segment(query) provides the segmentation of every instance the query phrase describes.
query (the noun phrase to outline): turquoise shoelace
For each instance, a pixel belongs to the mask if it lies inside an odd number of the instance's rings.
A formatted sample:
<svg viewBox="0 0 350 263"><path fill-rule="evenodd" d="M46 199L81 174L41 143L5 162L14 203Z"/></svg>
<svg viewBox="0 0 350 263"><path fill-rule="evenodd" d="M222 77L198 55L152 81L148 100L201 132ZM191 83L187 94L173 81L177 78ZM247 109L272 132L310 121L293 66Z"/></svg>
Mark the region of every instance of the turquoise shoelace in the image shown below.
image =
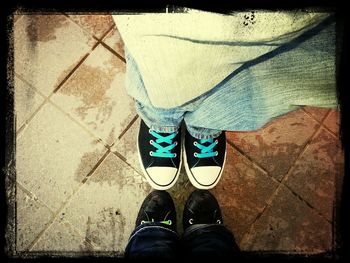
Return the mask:
<svg viewBox="0 0 350 263"><path fill-rule="evenodd" d="M201 139L199 143L195 141L194 144L197 148L201 150L201 152L199 153L194 152L194 156L198 158L204 158L213 157L218 155L218 151L214 152L213 149L218 143L218 140L208 139ZM209 145L205 146L206 143L209 143Z"/></svg>
<svg viewBox="0 0 350 263"><path fill-rule="evenodd" d="M150 154L152 156L164 158L172 158L176 157L176 153L171 152L177 144L177 142L172 142L175 137L177 133L175 132L167 136L163 136L152 130L150 130L150 134L157 139L155 141L151 140L150 143L152 145L157 149L155 152L151 151ZM170 144L169 145L165 147L159 144L164 143Z"/></svg>

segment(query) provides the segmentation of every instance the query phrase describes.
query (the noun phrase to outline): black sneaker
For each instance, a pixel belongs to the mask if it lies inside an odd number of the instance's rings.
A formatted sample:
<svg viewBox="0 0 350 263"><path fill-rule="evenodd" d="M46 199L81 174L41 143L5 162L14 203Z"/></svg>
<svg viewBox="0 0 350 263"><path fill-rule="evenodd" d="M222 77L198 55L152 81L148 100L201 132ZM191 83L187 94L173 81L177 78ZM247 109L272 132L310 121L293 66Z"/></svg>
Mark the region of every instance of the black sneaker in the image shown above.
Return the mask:
<svg viewBox="0 0 350 263"><path fill-rule="evenodd" d="M183 213L183 226L185 231L189 226L196 224L223 224L223 220L221 214L221 210L219 205L215 197L207 190L195 190L191 194L186 202Z"/></svg>
<svg viewBox="0 0 350 263"><path fill-rule="evenodd" d="M142 119L138 136L138 150L140 162L144 174L147 180L154 189L161 190L166 190L172 187L176 182L179 176L182 159L181 144L181 134L179 131L172 133L158 133L150 129Z"/></svg>
<svg viewBox="0 0 350 263"><path fill-rule="evenodd" d="M176 232L176 212L175 208L174 203L169 193L165 191L154 190L145 198L138 213L138 215L135 224L136 227L142 224L153 223L162 223L166 227Z"/></svg>
<svg viewBox="0 0 350 263"><path fill-rule="evenodd" d="M184 163L186 171L190 181L193 185L195 187L199 189L210 189L214 187L219 181L222 174L225 162L226 156L226 141L225 132L221 132L219 136L213 139L206 140L202 140L194 138L190 134L186 129L185 135L184 146Z"/></svg>

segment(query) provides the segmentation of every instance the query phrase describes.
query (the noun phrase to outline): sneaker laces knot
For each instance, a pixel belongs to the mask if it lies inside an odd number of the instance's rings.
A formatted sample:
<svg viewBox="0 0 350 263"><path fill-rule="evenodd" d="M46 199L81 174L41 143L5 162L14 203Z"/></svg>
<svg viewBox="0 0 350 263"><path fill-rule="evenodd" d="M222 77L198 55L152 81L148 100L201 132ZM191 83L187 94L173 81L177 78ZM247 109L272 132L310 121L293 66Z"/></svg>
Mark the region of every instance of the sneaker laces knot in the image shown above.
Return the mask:
<svg viewBox="0 0 350 263"><path fill-rule="evenodd" d="M152 156L164 158L174 158L176 157L176 153L174 153L170 152L174 149L177 144L177 142L172 140L176 137L177 133L177 132L170 133L169 135L165 136L163 136L153 130L150 129L149 132L152 136L156 138L156 140L150 140L150 144L156 148L156 152L151 151L150 154ZM162 146L161 143L169 144L166 146Z"/></svg>

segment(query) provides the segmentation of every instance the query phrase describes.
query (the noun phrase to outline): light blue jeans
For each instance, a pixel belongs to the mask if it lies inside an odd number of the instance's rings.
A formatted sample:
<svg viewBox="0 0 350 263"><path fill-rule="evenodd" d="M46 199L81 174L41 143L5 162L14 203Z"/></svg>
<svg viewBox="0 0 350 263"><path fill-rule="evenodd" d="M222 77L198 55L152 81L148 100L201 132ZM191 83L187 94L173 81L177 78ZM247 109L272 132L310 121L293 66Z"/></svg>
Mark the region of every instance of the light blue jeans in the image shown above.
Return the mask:
<svg viewBox="0 0 350 263"><path fill-rule="evenodd" d="M259 129L274 118L306 105L331 108L337 107L335 65L336 45L335 24L334 17L329 17L320 24L297 38L275 50L246 63L240 68L234 71L221 82L208 92L178 107L170 109L155 108L148 97L146 89L136 63L126 48L126 85L127 93L135 99L137 112L148 126L158 132L175 132L184 120L190 134L197 139L207 139L217 137L222 130L235 131L249 131Z"/></svg>

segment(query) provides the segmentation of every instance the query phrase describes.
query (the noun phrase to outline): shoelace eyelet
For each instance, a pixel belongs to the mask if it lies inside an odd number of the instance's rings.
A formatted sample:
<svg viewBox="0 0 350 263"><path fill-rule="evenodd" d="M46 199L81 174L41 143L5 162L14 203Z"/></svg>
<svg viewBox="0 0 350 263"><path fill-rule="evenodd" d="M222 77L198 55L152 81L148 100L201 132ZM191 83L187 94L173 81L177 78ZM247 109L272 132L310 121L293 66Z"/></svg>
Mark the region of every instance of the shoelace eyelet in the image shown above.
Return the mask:
<svg viewBox="0 0 350 263"><path fill-rule="evenodd" d="M153 156L153 151L150 151L149 154L151 156Z"/></svg>
<svg viewBox="0 0 350 263"><path fill-rule="evenodd" d="M218 151L216 151L216 155L214 156L218 156Z"/></svg>
<svg viewBox="0 0 350 263"><path fill-rule="evenodd" d="M193 219L191 219L193 218L189 219L188 223L189 221L189 225L190 223L192 226L193 222Z"/></svg>
<svg viewBox="0 0 350 263"><path fill-rule="evenodd" d="M152 146L154 141L152 140L151 140L149 142Z"/></svg>
<svg viewBox="0 0 350 263"><path fill-rule="evenodd" d="M221 220L218 219L217 222L219 224L221 224Z"/></svg>
<svg viewBox="0 0 350 263"><path fill-rule="evenodd" d="M175 152L173 157L174 159L177 155Z"/></svg>
<svg viewBox="0 0 350 263"><path fill-rule="evenodd" d="M199 156L198 155L195 151L194 156L195 157Z"/></svg>
<svg viewBox="0 0 350 263"><path fill-rule="evenodd" d="M197 142L195 140L193 144L195 146L197 146Z"/></svg>

